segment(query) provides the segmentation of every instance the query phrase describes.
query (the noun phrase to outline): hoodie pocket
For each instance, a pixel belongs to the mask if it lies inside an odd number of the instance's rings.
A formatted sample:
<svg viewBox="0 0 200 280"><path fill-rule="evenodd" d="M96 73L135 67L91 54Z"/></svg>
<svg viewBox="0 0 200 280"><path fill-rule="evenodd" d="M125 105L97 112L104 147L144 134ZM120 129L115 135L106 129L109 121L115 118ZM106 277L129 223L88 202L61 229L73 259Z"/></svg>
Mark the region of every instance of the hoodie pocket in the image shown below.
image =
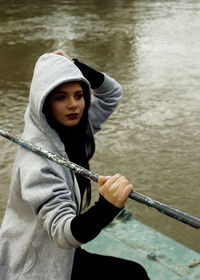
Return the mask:
<svg viewBox="0 0 200 280"><path fill-rule="evenodd" d="M31 245L31 246L27 255L26 258L24 265L23 270L21 274L22 275L23 275L30 271L36 262L37 255L36 254L35 248Z"/></svg>

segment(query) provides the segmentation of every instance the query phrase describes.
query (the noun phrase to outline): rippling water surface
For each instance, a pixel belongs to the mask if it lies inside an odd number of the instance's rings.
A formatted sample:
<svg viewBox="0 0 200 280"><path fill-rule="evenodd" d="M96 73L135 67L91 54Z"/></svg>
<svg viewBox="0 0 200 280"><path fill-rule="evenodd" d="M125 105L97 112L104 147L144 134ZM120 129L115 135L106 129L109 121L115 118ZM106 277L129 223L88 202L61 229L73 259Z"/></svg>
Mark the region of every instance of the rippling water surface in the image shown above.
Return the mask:
<svg viewBox="0 0 200 280"><path fill-rule="evenodd" d="M200 92L200 81L199 77L200 62L199 58L200 42L200 3L196 1L130 1L126 0L98 1L70 1L53 0L42 3L38 1L0 1L0 59L1 63L0 80L0 126L20 136L23 128L23 116L28 99L28 93L34 65L39 55L57 49L61 49L71 56L78 58L94 67L111 75L122 84L124 97L117 109L108 122L103 125L103 129L96 137L97 151L91 163L91 168L98 173L107 175L119 172L127 176L136 186L137 191L178 209L200 218L200 174L199 170L200 160ZM129 200L127 206L135 218L197 251L200 253L199 232L140 204ZM8 195L11 172L16 146L4 139L0 139L0 216L2 217L5 210ZM94 187L94 199L97 194Z"/></svg>

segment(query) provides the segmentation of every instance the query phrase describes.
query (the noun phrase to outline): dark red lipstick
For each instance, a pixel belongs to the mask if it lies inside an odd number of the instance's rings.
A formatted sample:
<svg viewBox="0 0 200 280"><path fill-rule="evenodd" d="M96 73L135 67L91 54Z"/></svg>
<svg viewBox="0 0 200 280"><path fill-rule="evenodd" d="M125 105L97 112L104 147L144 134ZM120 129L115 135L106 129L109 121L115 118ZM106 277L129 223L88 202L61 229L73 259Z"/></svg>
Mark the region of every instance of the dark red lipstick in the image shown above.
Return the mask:
<svg viewBox="0 0 200 280"><path fill-rule="evenodd" d="M67 118L72 119L76 119L78 117L78 113L71 113L73 114L69 114L68 113Z"/></svg>

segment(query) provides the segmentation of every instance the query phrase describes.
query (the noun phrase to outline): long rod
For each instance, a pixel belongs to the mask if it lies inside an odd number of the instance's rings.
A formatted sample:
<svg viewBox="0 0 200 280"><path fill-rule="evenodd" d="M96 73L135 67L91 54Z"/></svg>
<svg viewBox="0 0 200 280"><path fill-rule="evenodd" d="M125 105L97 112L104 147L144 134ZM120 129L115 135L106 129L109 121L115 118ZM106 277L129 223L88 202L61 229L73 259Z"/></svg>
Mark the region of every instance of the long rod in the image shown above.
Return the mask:
<svg viewBox="0 0 200 280"><path fill-rule="evenodd" d="M24 140L3 130L0 129L0 135L21 146L37 154L61 165L72 170L77 173L94 181L97 182L99 175L76 164L70 161L56 155L37 146L30 142ZM193 227L200 230L200 219L194 217L186 213L180 211L164 204L160 202L154 200L149 197L139 193L135 191L131 191L128 197L138 202L146 205L157 210L162 213L181 222Z"/></svg>

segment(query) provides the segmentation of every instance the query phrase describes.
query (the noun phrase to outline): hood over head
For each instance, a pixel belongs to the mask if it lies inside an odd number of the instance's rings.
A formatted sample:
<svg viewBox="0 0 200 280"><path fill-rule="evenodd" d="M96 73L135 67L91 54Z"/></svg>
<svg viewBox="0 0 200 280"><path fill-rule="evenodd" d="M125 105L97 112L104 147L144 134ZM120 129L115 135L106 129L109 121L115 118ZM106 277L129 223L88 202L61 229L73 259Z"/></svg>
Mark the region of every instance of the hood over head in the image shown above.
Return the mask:
<svg viewBox="0 0 200 280"><path fill-rule="evenodd" d="M76 65L64 56L52 53L48 53L41 56L38 60L35 66L33 77L30 89L29 104L26 112L25 121L27 114L30 114L30 117L36 126L46 132L47 122L45 116L43 112L43 106L46 98L50 92L58 86L62 84L67 82L78 81L85 85L83 89L85 101L89 108L90 102L90 85L87 79L83 76L81 72Z"/></svg>

